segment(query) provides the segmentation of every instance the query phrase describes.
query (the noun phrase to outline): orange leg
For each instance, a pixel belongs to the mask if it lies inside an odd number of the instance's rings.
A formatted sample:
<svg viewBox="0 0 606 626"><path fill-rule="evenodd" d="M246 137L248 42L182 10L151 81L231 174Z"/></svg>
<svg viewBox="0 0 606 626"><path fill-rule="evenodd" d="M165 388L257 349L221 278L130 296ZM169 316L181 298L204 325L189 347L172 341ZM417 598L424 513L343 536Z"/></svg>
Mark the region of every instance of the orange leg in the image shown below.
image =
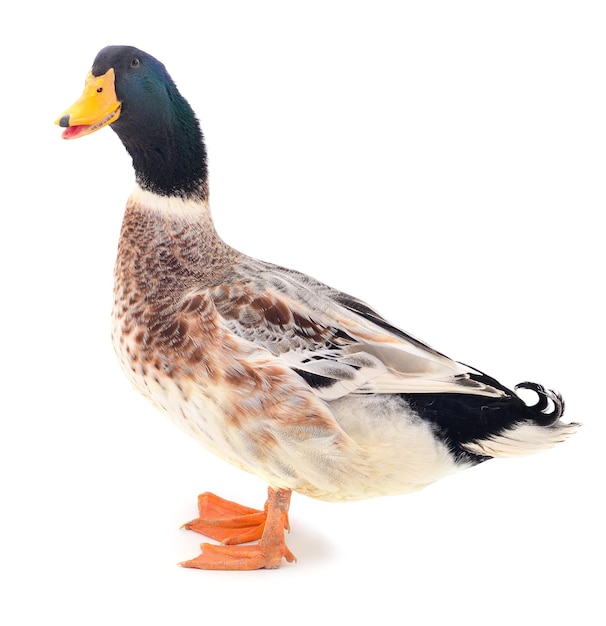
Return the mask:
<svg viewBox="0 0 606 626"><path fill-rule="evenodd" d="M223 545L202 544L202 555L180 564L185 567L219 570L249 570L265 568L271 569L279 567L282 557L291 562L296 559L287 547L284 540L284 529L288 527L288 513L291 491L282 489L276 490L269 488L265 511L259 511L224 500L210 494L201 495L198 503L202 502L201 513L214 513L216 517L192 521L184 526L223 541ZM224 545L253 540L259 538L258 543L246 546Z"/></svg>

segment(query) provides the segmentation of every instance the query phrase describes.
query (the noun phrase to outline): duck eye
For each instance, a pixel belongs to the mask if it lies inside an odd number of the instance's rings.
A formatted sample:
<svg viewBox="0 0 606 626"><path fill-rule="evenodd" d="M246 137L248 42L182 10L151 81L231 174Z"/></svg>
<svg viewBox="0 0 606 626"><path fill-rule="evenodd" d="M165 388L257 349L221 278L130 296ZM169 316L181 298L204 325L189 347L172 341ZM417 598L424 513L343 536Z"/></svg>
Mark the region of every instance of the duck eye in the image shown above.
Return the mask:
<svg viewBox="0 0 606 626"><path fill-rule="evenodd" d="M96 89L97 93L102 93L103 91L103 87L99 87Z"/></svg>
<svg viewBox="0 0 606 626"><path fill-rule="evenodd" d="M131 62L130 66L133 68L138 67L140 64L140 59L136 57L134 57Z"/></svg>

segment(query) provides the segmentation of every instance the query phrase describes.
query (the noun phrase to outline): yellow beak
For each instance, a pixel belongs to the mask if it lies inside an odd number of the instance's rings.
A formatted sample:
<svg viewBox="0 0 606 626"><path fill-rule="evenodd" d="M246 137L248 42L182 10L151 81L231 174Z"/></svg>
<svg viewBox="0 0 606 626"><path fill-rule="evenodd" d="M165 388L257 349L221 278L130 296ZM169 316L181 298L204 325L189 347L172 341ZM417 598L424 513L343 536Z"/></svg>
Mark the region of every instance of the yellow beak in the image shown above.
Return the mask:
<svg viewBox="0 0 606 626"><path fill-rule="evenodd" d="M115 77L113 68L110 68L104 75L96 77L90 71L87 77L83 95L54 122L66 129L61 136L65 139L74 139L92 133L117 120L120 114L121 104L117 99L115 89Z"/></svg>

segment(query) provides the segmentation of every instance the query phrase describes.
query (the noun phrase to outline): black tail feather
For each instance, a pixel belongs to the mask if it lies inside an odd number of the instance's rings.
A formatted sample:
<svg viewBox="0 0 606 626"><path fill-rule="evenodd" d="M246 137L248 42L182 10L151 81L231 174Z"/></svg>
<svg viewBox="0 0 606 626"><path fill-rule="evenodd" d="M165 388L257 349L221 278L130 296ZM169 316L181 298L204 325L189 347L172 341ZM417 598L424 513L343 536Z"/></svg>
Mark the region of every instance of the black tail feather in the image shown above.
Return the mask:
<svg viewBox="0 0 606 626"><path fill-rule="evenodd" d="M527 406L532 415L533 421L542 426L549 426L555 423L564 413L565 405L563 398L559 393L554 391L545 389L542 385L535 383L525 381L516 385L515 389L528 389L534 391L538 396L538 400L536 404ZM551 402L552 408L548 411Z"/></svg>

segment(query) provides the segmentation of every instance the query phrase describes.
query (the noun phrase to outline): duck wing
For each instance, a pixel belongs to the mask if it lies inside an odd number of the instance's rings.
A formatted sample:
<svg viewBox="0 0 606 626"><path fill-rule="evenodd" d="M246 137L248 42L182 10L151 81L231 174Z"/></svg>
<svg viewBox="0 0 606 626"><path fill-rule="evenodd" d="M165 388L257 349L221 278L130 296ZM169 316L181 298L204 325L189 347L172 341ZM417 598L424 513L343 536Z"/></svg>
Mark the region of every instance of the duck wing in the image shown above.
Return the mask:
<svg viewBox="0 0 606 626"><path fill-rule="evenodd" d="M493 379L436 351L424 343L392 325L362 301L330 287L304 274L275 265L248 258L237 266L229 281L211 289L211 296L224 324L238 337L267 350L302 377L321 399L329 401L351 394L388 393L458 393L497 397L513 394Z"/></svg>

